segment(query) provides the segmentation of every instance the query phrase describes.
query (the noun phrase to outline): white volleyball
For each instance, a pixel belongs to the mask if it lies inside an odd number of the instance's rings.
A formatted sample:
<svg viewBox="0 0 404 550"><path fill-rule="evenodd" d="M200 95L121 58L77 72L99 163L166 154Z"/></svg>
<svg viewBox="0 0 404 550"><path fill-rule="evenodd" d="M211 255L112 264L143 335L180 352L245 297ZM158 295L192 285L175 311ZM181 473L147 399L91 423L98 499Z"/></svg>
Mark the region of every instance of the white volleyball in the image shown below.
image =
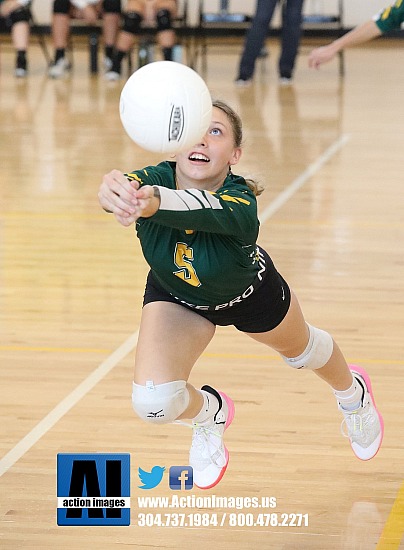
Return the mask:
<svg viewBox="0 0 404 550"><path fill-rule="evenodd" d="M211 122L212 110L212 99L206 83L194 70L185 65L170 61L159 61L145 65L133 73L126 82L122 90L120 100L120 115L123 126L130 138L141 147L149 151L159 153L175 153L191 147L199 142L206 132Z"/></svg>

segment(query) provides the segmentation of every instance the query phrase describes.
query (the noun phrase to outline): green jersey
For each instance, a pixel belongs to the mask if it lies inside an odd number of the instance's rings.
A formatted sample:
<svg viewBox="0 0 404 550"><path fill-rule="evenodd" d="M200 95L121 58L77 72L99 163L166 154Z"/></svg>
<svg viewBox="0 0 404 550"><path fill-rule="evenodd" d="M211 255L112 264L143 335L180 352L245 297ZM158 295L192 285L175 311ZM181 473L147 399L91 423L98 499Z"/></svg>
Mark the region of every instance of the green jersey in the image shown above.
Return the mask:
<svg viewBox="0 0 404 550"><path fill-rule="evenodd" d="M397 29L399 29L404 20L404 0L398 0L395 4L386 8L374 17L374 21L383 34L384 33Z"/></svg>
<svg viewBox="0 0 404 550"><path fill-rule="evenodd" d="M125 175L131 180L135 179L142 185L160 186L160 208L154 215L148 218L139 218L136 224L137 235L140 240L144 256L151 268L153 275L164 289L180 300L195 305L217 305L233 299L244 292L260 274L262 269L256 244L259 226L256 198L242 177L229 174L216 193L196 189L176 190L175 168L176 164L172 162L163 162L155 166L151 166Z"/></svg>

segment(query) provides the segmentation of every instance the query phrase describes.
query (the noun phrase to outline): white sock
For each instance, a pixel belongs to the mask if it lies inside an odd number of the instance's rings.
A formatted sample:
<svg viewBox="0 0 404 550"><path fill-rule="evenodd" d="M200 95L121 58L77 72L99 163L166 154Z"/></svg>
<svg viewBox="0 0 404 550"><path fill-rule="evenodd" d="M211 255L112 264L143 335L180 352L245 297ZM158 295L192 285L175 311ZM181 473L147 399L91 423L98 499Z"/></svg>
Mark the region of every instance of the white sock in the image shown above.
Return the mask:
<svg viewBox="0 0 404 550"><path fill-rule="evenodd" d="M210 393L203 390L198 390L202 396L204 401L202 407L200 411L196 417L192 419L192 422L200 424L208 423L211 418L215 415L218 410L219 405L218 401L216 397Z"/></svg>
<svg viewBox="0 0 404 550"><path fill-rule="evenodd" d="M363 393L363 389L361 385L354 376L353 381L351 386L346 390L333 390L334 393L342 409L350 411L355 410L361 407L362 403Z"/></svg>

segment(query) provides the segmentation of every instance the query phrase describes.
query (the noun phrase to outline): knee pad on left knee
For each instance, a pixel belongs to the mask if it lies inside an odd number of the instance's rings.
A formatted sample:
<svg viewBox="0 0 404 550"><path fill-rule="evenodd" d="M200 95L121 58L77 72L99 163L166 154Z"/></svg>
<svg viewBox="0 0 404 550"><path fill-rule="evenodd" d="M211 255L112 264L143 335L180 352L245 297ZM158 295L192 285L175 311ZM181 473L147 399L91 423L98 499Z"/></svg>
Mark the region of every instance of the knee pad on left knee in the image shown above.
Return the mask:
<svg viewBox="0 0 404 550"><path fill-rule="evenodd" d="M115 13L120 14L121 12L121 0L104 0L103 5L103 9L105 13Z"/></svg>
<svg viewBox="0 0 404 550"><path fill-rule="evenodd" d="M170 11L166 9L162 9L157 12L156 16L157 26L157 30L158 32L172 29L172 19Z"/></svg>
<svg viewBox="0 0 404 550"><path fill-rule="evenodd" d="M133 408L140 418L148 422L156 423L160 424L173 422L187 409L189 402L189 393L184 380L175 381L156 385L152 382L146 382L146 386L133 383L132 402Z"/></svg>
<svg viewBox="0 0 404 550"><path fill-rule="evenodd" d="M329 360L333 352L333 340L330 334L320 329L308 325L309 329L309 341L307 346L303 353L297 357L293 358L289 358L282 355L283 360L290 366L297 369L305 368L311 370L321 369Z"/></svg>

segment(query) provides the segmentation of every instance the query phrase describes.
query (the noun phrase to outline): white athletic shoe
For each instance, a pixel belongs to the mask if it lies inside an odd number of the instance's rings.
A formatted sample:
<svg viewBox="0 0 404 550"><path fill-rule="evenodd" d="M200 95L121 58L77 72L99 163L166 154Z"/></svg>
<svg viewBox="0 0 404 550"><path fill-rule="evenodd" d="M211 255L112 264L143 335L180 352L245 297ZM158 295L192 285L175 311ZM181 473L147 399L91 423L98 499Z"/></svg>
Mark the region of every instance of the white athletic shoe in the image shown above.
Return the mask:
<svg viewBox="0 0 404 550"><path fill-rule="evenodd" d="M279 82L280 86L285 86L283 87L291 86L293 83L293 79L290 77L286 77L284 76L279 78Z"/></svg>
<svg viewBox="0 0 404 550"><path fill-rule="evenodd" d="M16 61L16 63L14 73L15 77L20 78L24 78L26 77L28 72L27 61L26 57L20 57L20 55L18 55Z"/></svg>
<svg viewBox="0 0 404 550"><path fill-rule="evenodd" d="M235 85L239 88L249 88L252 84L252 79L250 78L246 79L239 77L241 78L236 79L235 81Z"/></svg>
<svg viewBox="0 0 404 550"><path fill-rule="evenodd" d="M49 68L48 72L48 76L52 78L59 78L64 77L65 73L69 71L71 67L69 62L68 61L65 57L62 57L56 62L52 64Z"/></svg>
<svg viewBox="0 0 404 550"><path fill-rule="evenodd" d="M216 397L219 403L219 409L208 424L199 424L193 423L193 437L190 452L189 462L193 469L193 479L196 486L202 489L208 489L214 487L222 478L226 470L229 459L229 454L223 442L224 431L228 428L234 417L235 408L232 400L222 392L218 392L209 386L204 385L201 389L212 394Z"/></svg>
<svg viewBox="0 0 404 550"><path fill-rule="evenodd" d="M362 387L364 391L361 407L357 410L349 411L342 409L339 404L339 408L344 416L341 427L342 434L350 439L351 446L354 453L360 460L368 460L374 457L378 451L382 442L384 430L384 424L382 416L376 407L369 376L363 368L356 366L349 366L350 370L355 378Z"/></svg>
<svg viewBox="0 0 404 550"><path fill-rule="evenodd" d="M21 67L16 67L14 72L15 76L15 77L20 78L25 78L27 75L27 69L25 69Z"/></svg>
<svg viewBox="0 0 404 550"><path fill-rule="evenodd" d="M110 81L116 81L120 80L121 76L118 72L110 70L111 71L106 72L104 76L105 80Z"/></svg>

